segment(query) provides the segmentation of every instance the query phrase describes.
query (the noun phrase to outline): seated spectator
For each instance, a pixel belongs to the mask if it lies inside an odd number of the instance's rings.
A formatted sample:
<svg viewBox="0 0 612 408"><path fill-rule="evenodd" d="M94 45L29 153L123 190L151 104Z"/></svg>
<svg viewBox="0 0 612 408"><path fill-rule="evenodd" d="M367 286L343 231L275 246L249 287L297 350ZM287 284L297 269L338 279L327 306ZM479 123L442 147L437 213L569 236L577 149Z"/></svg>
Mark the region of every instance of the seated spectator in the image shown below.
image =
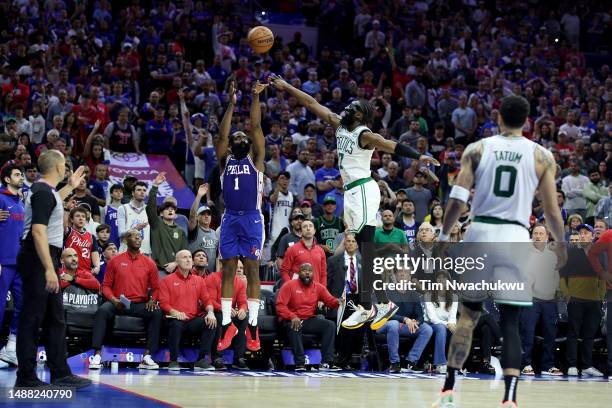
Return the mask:
<svg viewBox="0 0 612 408"><path fill-rule="evenodd" d="M389 358L391 365L389 369L389 373L398 373L401 371L399 350L400 341L400 336L403 336L416 339L407 357L407 370L410 372L419 372L416 368L419 360L432 335L432 329L424 320L423 310L418 293L416 291L404 290L397 290L392 292L393 302L398 306L398 310L377 333L386 335L386 339L389 352ZM396 282L410 282L410 269L396 269L394 276Z"/></svg>
<svg viewBox="0 0 612 408"><path fill-rule="evenodd" d="M310 221L303 221L301 225L301 235L302 239L297 242L286 251L281 267L281 277L284 283L297 279L300 269L301 264L308 263L312 269L314 274L314 281L326 287L327 283L327 268L325 252L316 242L314 238L315 232L314 224Z"/></svg>
<svg viewBox="0 0 612 408"><path fill-rule="evenodd" d="M234 293L232 299L232 324L233 328L228 329L236 332L232 341L234 353L234 364L236 368L243 370L248 369L244 355L246 349L247 307L246 280L241 278L244 277L244 266L240 260L238 260L236 272L234 279ZM213 307L219 330L215 333L215 340L219 340L222 319L221 306L221 294L222 272L218 271L208 275L205 280L207 288ZM213 359L215 368L224 368L225 366L221 355ZM216 355L219 350L217 346L217 341L212 341L215 347L212 351L212 355Z"/></svg>
<svg viewBox="0 0 612 408"><path fill-rule="evenodd" d="M96 238L90 232L86 231L85 226L87 217L87 213L85 209L81 207L74 207L69 214L69 218L71 226L67 227L64 236L64 249L71 248L77 252L79 268L84 270L89 271L95 275L99 274L100 266L100 259L98 245Z"/></svg>
<svg viewBox="0 0 612 408"><path fill-rule="evenodd" d="M97 280L101 283L103 282L105 273L106 272L106 268L111 259L117 255L117 246L114 242L108 241L101 249L102 252L100 258L100 272L96 276Z"/></svg>
<svg viewBox="0 0 612 408"><path fill-rule="evenodd" d="M208 293L205 281L192 273L193 262L191 253L187 250L181 250L176 253L175 262L177 267L175 272L161 281L159 289L159 303L161 310L165 313L168 324L168 344L170 351L170 357L169 370L180 370L178 359L181 338L184 333L192 333L199 336L200 341L198 359L194 367L195 371L207 371L216 369L206 361L205 354L210 351L213 342L214 332L217 326L211 298ZM198 316L201 307L206 313L205 317Z"/></svg>
<svg viewBox="0 0 612 408"><path fill-rule="evenodd" d="M474 330L474 339L480 338L480 352L482 360L482 364L479 371L484 374L495 375L495 369L491 364L491 349L496 344L501 346L502 335L498 320L499 320L499 314L494 303L492 302L483 303L483 309L476 326Z"/></svg>
<svg viewBox="0 0 612 408"><path fill-rule="evenodd" d="M187 238L184 232L175 222L177 209L175 204L171 202L165 202L160 208L161 220L158 216L157 211L157 194L159 186L165 181L165 172L160 172L153 181L149 194L146 210L148 219L151 226L151 245L153 257L159 270L162 275L174 272L176 265L174 261L175 254L188 247Z"/></svg>
<svg viewBox="0 0 612 408"><path fill-rule="evenodd" d="M439 374L446 374L446 349L447 329L451 334L455 332L457 325L457 320L458 298L449 290L447 290L447 284L451 277L445 272L439 272L436 278L436 282L442 285L442 289L429 292L425 296L425 320L429 323L432 328L435 339L434 358L435 372Z"/></svg>
<svg viewBox="0 0 612 408"><path fill-rule="evenodd" d="M116 256L108 263L101 291L106 302L99 307L96 314L92 339L92 347L94 351L94 355L90 363L89 369L100 369L102 364L101 357L101 350L108 323L113 321L115 315L124 315L144 318L147 326L147 344L139 368L153 370L160 368L151 357L159 348L159 340L162 317L162 313L157 303L159 284L159 278L155 264L151 259L140 252L142 239L139 231L131 229L125 235L127 251ZM149 297L149 287L152 291Z"/></svg>
<svg viewBox="0 0 612 408"><path fill-rule="evenodd" d="M338 308L339 300L332 296L322 284L314 281L314 271L312 265L308 263L304 263L299 266L299 278L284 284L279 291L276 303L276 310L283 327L286 331L293 351L296 371L301 372L305 371L305 358L302 334L314 334L318 336L322 345L322 362L320 369L326 371L337 371L341 369L334 365L334 341L336 328L334 322L316 317L316 310L319 303L323 303L328 308Z"/></svg>
<svg viewBox="0 0 612 408"><path fill-rule="evenodd" d="M192 254L194 264L192 272L197 275L204 278L210 274L209 265L207 255L205 251L201 249L196 249Z"/></svg>
<svg viewBox="0 0 612 408"><path fill-rule="evenodd" d="M63 251L61 259L63 265L58 272L62 289L64 289L71 285L75 285L98 292L100 288L100 284L96 278L87 270L79 267L79 259L76 251L72 248L68 248Z"/></svg>

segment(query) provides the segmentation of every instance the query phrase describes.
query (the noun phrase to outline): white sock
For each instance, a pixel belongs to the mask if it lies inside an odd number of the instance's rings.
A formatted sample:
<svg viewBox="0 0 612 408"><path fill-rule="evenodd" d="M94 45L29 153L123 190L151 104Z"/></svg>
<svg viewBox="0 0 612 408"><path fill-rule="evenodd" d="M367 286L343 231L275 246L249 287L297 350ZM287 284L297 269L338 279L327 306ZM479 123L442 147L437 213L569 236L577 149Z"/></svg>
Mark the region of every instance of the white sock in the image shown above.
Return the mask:
<svg viewBox="0 0 612 408"><path fill-rule="evenodd" d="M221 298L222 320L222 325L224 326L230 323L231 323L232 298Z"/></svg>
<svg viewBox="0 0 612 408"><path fill-rule="evenodd" d="M248 303L248 324L252 326L257 326L258 314L259 309L260 305L260 300L258 299L249 299L247 303Z"/></svg>

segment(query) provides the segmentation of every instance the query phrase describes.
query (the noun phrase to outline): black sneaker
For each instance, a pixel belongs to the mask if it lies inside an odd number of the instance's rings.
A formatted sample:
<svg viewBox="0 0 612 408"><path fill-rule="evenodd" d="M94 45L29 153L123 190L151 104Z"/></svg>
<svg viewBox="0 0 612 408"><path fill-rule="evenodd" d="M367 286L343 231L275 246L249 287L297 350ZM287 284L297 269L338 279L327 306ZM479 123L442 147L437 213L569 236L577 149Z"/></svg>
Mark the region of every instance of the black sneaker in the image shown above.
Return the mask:
<svg viewBox="0 0 612 408"><path fill-rule="evenodd" d="M207 362L205 359L200 359L195 363L194 368L195 371L214 371L215 367Z"/></svg>
<svg viewBox="0 0 612 408"><path fill-rule="evenodd" d="M307 371L305 366L303 365L298 365L296 366L295 367L295 372L305 372Z"/></svg>
<svg viewBox="0 0 612 408"><path fill-rule="evenodd" d="M247 364L246 365L246 360L243 358L238 358L234 364L233 363L234 368L238 369L239 370L249 370L249 368Z"/></svg>
<svg viewBox="0 0 612 408"><path fill-rule="evenodd" d="M213 365L216 370L225 370L227 367L223 358L221 357L219 357L214 360Z"/></svg>
<svg viewBox="0 0 612 408"><path fill-rule="evenodd" d="M42 381L37 378L34 380L25 380L17 378L14 387L17 388L27 388L40 389L45 388L50 386L51 385Z"/></svg>
<svg viewBox="0 0 612 408"><path fill-rule="evenodd" d="M178 361L171 361L168 366L168 370L173 371L180 371L181 367Z"/></svg>
<svg viewBox="0 0 612 408"><path fill-rule="evenodd" d="M397 363L391 363L390 367L389 368L389 373L400 373L401 371L401 367L399 362L395 362Z"/></svg>
<svg viewBox="0 0 612 408"><path fill-rule="evenodd" d="M51 385L56 387L69 388L74 388L78 389L86 387L92 384L91 380L74 375L71 375L61 378L52 381Z"/></svg>
<svg viewBox="0 0 612 408"><path fill-rule="evenodd" d="M406 369L403 371L410 373L422 373L424 370L418 367L416 363L408 361L406 365Z"/></svg>

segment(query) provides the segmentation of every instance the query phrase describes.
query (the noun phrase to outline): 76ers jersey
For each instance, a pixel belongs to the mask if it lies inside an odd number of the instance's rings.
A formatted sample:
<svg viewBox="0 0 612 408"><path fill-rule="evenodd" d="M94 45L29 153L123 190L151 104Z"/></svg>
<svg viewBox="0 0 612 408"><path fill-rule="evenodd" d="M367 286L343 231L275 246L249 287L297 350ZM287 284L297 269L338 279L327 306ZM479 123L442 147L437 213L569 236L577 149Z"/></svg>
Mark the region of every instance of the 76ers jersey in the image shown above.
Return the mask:
<svg viewBox="0 0 612 408"><path fill-rule="evenodd" d="M73 228L69 228L65 237L64 249L71 248L75 250L78 256L78 267L85 270L90 271L92 267L91 256L92 252L98 250L96 241L90 233L86 231L80 232Z"/></svg>
<svg viewBox="0 0 612 408"><path fill-rule="evenodd" d="M263 190L263 174L256 169L251 159L248 155L244 159L240 160L235 159L232 155L229 154L221 180L224 201L226 209L232 211L252 211L261 209Z"/></svg>

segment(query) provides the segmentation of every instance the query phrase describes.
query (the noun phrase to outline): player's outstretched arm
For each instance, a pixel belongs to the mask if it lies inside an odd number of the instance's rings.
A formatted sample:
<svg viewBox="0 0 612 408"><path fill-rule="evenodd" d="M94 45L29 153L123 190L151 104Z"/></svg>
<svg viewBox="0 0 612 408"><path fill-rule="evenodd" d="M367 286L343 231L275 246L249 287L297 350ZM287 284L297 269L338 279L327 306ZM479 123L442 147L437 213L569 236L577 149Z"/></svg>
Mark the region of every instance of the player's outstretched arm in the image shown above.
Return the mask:
<svg viewBox="0 0 612 408"><path fill-rule="evenodd" d="M289 84L280 77L274 74L270 74L270 82L276 89L284 91L293 96L298 100L298 103L306 107L310 111L317 115L320 119L334 127L334 130L340 126L340 117L329 109L317 102L313 97Z"/></svg>
<svg viewBox="0 0 612 408"><path fill-rule="evenodd" d="M369 149L373 149L375 148L381 151L397 155L403 157L407 157L412 159L416 159L426 164L430 163L438 167L440 164L435 158L425 155L421 155L418 151L407 145L398 143L394 141L386 139L379 134L366 131L361 133L359 143L363 148Z"/></svg>
<svg viewBox="0 0 612 408"><path fill-rule="evenodd" d="M237 100L236 94L235 81L230 78L228 87L229 103L220 125L218 136L213 141L220 167L224 168L229 147L229 137L231 126L233 113Z"/></svg>
<svg viewBox="0 0 612 408"><path fill-rule="evenodd" d="M482 144L478 142L467 146L461 158L461 168L454 187L450 195L444 217L442 233L440 234L441 241L448 240L443 238L448 236L464 210L469 197L469 192L474 183L474 172L479 162L482 155Z"/></svg>
<svg viewBox="0 0 612 408"><path fill-rule="evenodd" d="M265 147L265 138L261 126L261 121L260 94L269 84L261 84L258 80L252 90L252 99L250 111L250 116L252 132L252 144L253 160L256 167L259 171L264 171Z"/></svg>

